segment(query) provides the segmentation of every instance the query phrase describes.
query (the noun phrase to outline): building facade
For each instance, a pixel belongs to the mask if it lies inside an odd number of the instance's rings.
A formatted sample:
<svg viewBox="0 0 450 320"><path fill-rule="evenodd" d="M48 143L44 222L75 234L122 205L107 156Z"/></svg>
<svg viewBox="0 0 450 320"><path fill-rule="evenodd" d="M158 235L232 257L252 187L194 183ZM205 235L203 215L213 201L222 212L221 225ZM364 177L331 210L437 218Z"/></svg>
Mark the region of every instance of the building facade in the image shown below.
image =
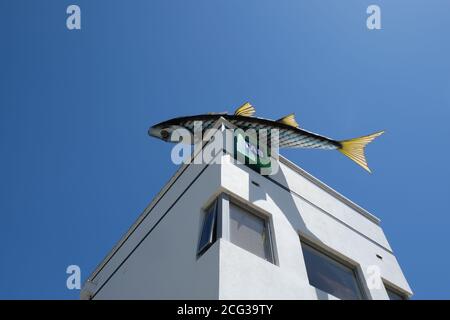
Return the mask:
<svg viewBox="0 0 450 320"><path fill-rule="evenodd" d="M264 176L245 165L237 164L229 153L220 152L220 163L187 164L182 165L133 225L90 276L81 291L81 299L408 299L412 292L380 225L380 220L283 157L278 158L279 171L274 175ZM228 125L223 121L219 124L222 128Z"/></svg>

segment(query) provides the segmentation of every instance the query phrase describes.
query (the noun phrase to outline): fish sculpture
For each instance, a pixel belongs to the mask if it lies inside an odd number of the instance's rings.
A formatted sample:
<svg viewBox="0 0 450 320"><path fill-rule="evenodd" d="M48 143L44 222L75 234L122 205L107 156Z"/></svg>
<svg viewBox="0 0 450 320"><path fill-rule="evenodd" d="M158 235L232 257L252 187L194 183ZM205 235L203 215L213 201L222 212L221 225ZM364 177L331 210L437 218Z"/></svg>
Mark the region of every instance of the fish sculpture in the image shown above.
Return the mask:
<svg viewBox="0 0 450 320"><path fill-rule="evenodd" d="M371 171L367 163L364 150L366 145L385 132L381 131L361 137L345 140L335 140L306 130L301 128L295 119L294 114L290 114L277 120L273 120L255 117L255 108L248 102L237 108L234 114L220 113L214 113L174 118L157 124L151 127L148 131L149 135L160 139L164 141L170 141L171 135L176 129L183 128L193 133L194 129L194 122L201 122L203 131L210 128L222 117L237 127L243 130L254 129L257 131L265 129L266 132L274 129L278 130L279 135L278 148L297 148L316 149L337 150L355 162L360 166L370 173Z"/></svg>

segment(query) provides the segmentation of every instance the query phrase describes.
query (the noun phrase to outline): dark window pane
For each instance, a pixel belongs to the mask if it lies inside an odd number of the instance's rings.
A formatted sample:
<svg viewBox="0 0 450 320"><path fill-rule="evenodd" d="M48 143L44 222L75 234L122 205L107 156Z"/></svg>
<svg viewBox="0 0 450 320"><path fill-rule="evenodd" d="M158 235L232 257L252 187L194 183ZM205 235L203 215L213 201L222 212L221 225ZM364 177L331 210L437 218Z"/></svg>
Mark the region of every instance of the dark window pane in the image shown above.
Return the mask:
<svg viewBox="0 0 450 320"><path fill-rule="evenodd" d="M272 255L270 243L268 227L265 219L248 212L230 202L230 238L231 242L253 253L262 258L272 262Z"/></svg>
<svg viewBox="0 0 450 320"><path fill-rule="evenodd" d="M333 295L341 299L361 299L362 297L359 285L358 284L354 270L320 252L308 245L302 243L303 252L308 276L309 282L311 285L323 291Z"/></svg>
<svg viewBox="0 0 450 320"><path fill-rule="evenodd" d="M216 224L217 216L217 200L208 210L204 218L200 240L199 242L198 253L199 254L203 253L211 244L215 242L216 238L217 230L217 222Z"/></svg>
<svg viewBox="0 0 450 320"><path fill-rule="evenodd" d="M406 299L405 296L402 295L393 290L390 289L386 287L386 290L390 300L404 300Z"/></svg>

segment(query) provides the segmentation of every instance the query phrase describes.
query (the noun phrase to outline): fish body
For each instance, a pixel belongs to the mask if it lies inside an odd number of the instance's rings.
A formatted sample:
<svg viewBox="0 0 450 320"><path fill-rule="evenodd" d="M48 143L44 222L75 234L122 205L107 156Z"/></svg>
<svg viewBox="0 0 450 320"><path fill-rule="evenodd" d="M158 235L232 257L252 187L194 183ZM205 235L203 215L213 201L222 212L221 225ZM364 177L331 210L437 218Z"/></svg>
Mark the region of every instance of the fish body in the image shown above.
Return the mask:
<svg viewBox="0 0 450 320"><path fill-rule="evenodd" d="M170 141L170 137L173 131L180 128L188 129L193 135L194 131L194 122L198 122L202 124L202 131L212 127L216 121L222 117L237 127L243 130L254 129L257 131L264 130L269 131L275 129L279 131L279 148L312 148L333 150L341 147L340 142L305 130L287 125L273 120L261 118L223 114L202 114L198 115L176 118L157 124L149 129L149 135L159 138L165 141ZM160 130L164 130L169 134L163 133L163 137Z"/></svg>
<svg viewBox="0 0 450 320"><path fill-rule="evenodd" d="M202 131L209 129L222 117L237 127L245 131L252 128L258 132L264 130L270 134L271 130L278 130L278 148L297 148L314 149L337 150L350 158L365 169L370 172L364 154L364 147L376 137L384 133L382 131L369 135L353 139L339 141L299 128L292 114L278 120L273 120L255 117L253 117L255 110L248 102L236 110L235 114L232 115L224 113L195 115L175 118L159 123L151 127L148 131L149 135L166 141L171 142L171 135L177 129L184 128L194 135L194 128L195 122L201 123L202 127Z"/></svg>

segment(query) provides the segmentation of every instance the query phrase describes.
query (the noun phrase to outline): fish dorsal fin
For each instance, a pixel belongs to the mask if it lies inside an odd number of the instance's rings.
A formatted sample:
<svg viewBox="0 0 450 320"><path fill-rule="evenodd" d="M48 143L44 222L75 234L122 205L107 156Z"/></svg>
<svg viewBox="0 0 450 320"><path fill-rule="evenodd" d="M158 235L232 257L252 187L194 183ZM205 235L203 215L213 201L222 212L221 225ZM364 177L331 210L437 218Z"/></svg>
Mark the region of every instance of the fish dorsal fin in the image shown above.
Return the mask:
<svg viewBox="0 0 450 320"><path fill-rule="evenodd" d="M294 127L298 128L299 126L299 125L295 119L294 113L292 113L288 115L277 120L277 122L278 122Z"/></svg>
<svg viewBox="0 0 450 320"><path fill-rule="evenodd" d="M246 103L239 107L234 113L234 115L241 116L245 116L249 117L253 116L256 111L254 107L248 102L246 102Z"/></svg>

